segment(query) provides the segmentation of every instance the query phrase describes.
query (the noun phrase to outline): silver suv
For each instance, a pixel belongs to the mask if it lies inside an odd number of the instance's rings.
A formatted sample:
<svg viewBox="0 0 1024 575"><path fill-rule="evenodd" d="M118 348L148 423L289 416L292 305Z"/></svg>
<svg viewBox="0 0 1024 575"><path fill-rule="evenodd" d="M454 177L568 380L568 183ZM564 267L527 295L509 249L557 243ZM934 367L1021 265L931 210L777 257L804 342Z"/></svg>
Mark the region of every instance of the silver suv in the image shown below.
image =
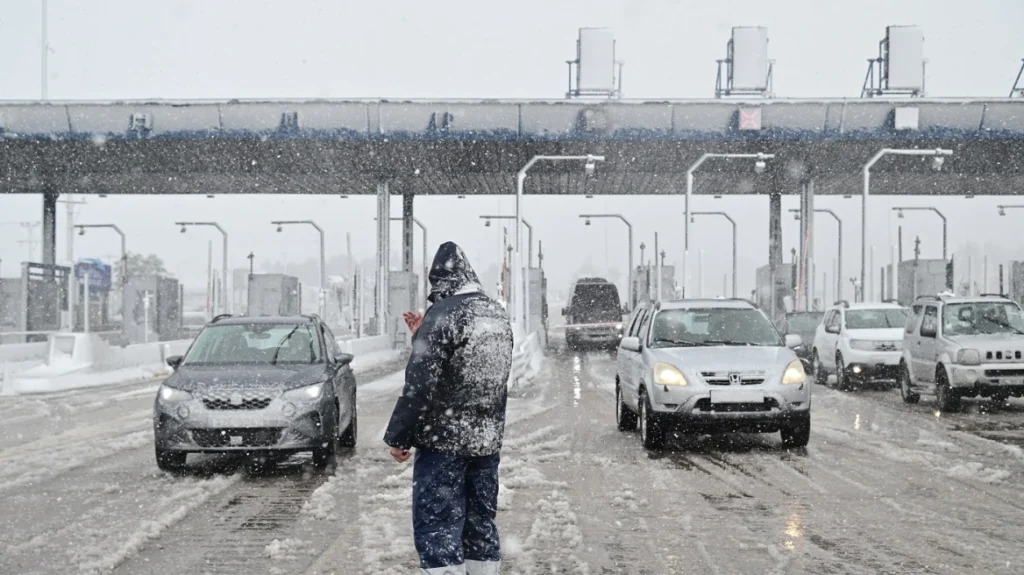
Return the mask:
<svg viewBox="0 0 1024 575"><path fill-rule="evenodd" d="M697 432L726 431L780 432L785 446L806 446L810 433L811 382L792 349L802 344L798 334L782 337L764 313L750 302L736 299L696 299L642 305L634 312L618 352L616 384L616 418L619 431L632 431L639 425L642 444L649 449L661 448L669 431Z"/></svg>
<svg viewBox="0 0 1024 575"><path fill-rule="evenodd" d="M950 295L920 297L915 300L905 328L903 351L900 366L902 399L907 403L918 403L921 394L935 395L940 411L958 410L962 397L987 397L997 402L1003 402L1010 396L1021 397L1024 393L1024 313L1016 303L1001 295L984 295L980 297L955 297Z"/></svg>

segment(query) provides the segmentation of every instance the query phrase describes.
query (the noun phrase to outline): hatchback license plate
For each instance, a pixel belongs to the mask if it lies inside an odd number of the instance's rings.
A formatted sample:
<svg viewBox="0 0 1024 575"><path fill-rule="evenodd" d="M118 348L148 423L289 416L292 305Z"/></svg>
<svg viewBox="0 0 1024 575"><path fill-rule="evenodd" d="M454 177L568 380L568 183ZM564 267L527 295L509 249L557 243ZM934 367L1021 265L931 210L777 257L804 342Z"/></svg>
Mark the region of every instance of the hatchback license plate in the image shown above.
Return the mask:
<svg viewBox="0 0 1024 575"><path fill-rule="evenodd" d="M224 414L218 413L208 415L208 426L215 429L220 428L244 428L261 427L264 423L259 419L246 415L240 416L236 414L228 413Z"/></svg>
<svg viewBox="0 0 1024 575"><path fill-rule="evenodd" d="M231 446L242 446L243 444L243 437L241 436L230 436L229 442Z"/></svg>
<svg viewBox="0 0 1024 575"><path fill-rule="evenodd" d="M1013 377L1015 378L1003 378L999 381L1002 385L1011 386L1019 386L1024 385L1024 378Z"/></svg>
<svg viewBox="0 0 1024 575"><path fill-rule="evenodd" d="M711 404L718 404L756 403L763 403L764 399L763 391L757 390L728 389L726 390L711 390L710 393Z"/></svg>

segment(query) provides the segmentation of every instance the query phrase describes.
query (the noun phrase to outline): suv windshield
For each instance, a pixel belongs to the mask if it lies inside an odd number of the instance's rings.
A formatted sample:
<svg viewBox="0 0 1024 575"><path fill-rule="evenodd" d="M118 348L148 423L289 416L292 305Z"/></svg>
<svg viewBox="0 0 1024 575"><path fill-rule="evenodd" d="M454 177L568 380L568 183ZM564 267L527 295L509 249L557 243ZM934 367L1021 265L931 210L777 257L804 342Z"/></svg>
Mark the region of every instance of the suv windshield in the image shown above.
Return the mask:
<svg viewBox="0 0 1024 575"><path fill-rule="evenodd" d="M203 330L182 362L183 365L263 364L313 364L322 362L321 348L312 324L276 323L254 323L252 324L212 325Z"/></svg>
<svg viewBox="0 0 1024 575"><path fill-rule="evenodd" d="M847 329L871 329L904 328L905 326L908 312L906 308L889 308L885 309L870 309L846 310L846 325Z"/></svg>
<svg viewBox="0 0 1024 575"><path fill-rule="evenodd" d="M571 303L572 320L576 323L621 322L622 316L617 288L613 284L607 283L596 283L590 284L582 283L577 285L574 291Z"/></svg>
<svg viewBox="0 0 1024 575"><path fill-rule="evenodd" d="M801 333L814 332L821 321L823 316L823 312L809 312L805 313L796 313L786 316L789 333Z"/></svg>
<svg viewBox="0 0 1024 575"><path fill-rule="evenodd" d="M651 347L674 347L692 345L733 345L782 346L783 342L774 326L760 311L752 309L716 308L667 310L659 313L655 318L651 335Z"/></svg>
<svg viewBox="0 0 1024 575"><path fill-rule="evenodd" d="M943 333L948 336L990 334L1024 334L1024 315L1017 304L1009 302L974 302L968 303L947 304L943 311Z"/></svg>

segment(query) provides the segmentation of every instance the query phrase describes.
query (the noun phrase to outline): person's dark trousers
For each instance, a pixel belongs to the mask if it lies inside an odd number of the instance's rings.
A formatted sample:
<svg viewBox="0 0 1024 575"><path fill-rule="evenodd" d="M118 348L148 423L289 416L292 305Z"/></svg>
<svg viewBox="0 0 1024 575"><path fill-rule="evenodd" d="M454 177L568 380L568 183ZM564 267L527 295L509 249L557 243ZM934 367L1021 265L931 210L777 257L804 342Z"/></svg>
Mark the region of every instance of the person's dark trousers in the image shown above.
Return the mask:
<svg viewBox="0 0 1024 575"><path fill-rule="evenodd" d="M413 518L415 543L423 572L432 575L462 574L481 575L498 574L500 566L500 545L498 531L495 522L499 485L498 480L499 454L482 457L464 457L421 450L417 450L415 455L413 489Z"/></svg>

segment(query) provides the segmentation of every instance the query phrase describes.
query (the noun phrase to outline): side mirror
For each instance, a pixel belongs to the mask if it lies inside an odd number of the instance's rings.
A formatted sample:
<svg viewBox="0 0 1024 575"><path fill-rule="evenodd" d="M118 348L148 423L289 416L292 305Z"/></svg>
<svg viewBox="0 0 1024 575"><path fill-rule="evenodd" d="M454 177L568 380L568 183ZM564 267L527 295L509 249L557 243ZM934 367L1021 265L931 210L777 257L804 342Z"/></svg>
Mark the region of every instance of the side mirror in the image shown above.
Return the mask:
<svg viewBox="0 0 1024 575"><path fill-rule="evenodd" d="M937 337L937 326L933 325L922 325L920 332L921 337L926 337L933 338Z"/></svg>
<svg viewBox="0 0 1024 575"><path fill-rule="evenodd" d="M841 332L841 328L838 326L828 325L830 326L826 326L825 330L827 333L834 334L838 334Z"/></svg>
<svg viewBox="0 0 1024 575"><path fill-rule="evenodd" d="M166 364L173 369L176 370L179 368L183 360L183 356L178 355L176 356L171 356L166 358Z"/></svg>
<svg viewBox="0 0 1024 575"><path fill-rule="evenodd" d="M336 364L340 366L344 366L349 364L354 360L354 355L347 353L342 352L337 355L336 360Z"/></svg>
<svg viewBox="0 0 1024 575"><path fill-rule="evenodd" d="M786 347L790 349L794 349L799 347L803 345L803 341L801 336L796 334L787 334L784 336Z"/></svg>
<svg viewBox="0 0 1024 575"><path fill-rule="evenodd" d="M636 352L642 352L642 345L638 337L626 337L621 340L620 348L627 351Z"/></svg>

